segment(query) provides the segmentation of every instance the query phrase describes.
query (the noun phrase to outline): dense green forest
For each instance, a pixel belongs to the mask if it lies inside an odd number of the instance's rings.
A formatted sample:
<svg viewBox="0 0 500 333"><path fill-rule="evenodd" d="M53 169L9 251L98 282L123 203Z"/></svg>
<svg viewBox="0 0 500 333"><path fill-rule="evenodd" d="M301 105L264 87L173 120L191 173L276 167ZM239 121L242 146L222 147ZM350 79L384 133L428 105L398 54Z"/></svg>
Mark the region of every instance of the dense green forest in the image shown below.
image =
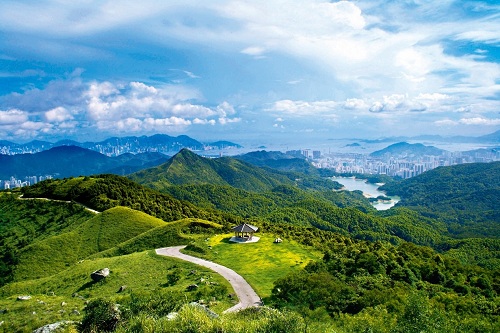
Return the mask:
<svg viewBox="0 0 500 333"><path fill-rule="evenodd" d="M298 172L285 171L264 167L258 167L235 158L229 157L224 157L216 159L203 158L187 149L183 149L166 163L156 167L140 171L129 176L130 179L136 182L161 191L173 185L184 185L203 184L224 185L255 192L260 192L268 190L280 185L298 186L302 188L330 190L341 188L340 184L322 178L315 174L311 175Z"/></svg>
<svg viewBox="0 0 500 333"><path fill-rule="evenodd" d="M440 220L446 223L449 233L455 237L465 238L472 237L490 237L499 238L500 211L497 206L500 201L500 162L478 163L457 165L449 167L441 167L431 170L420 175L403 181L386 184L380 188L390 195L399 195L402 200L396 205L407 207L420 213L425 216Z"/></svg>
<svg viewBox="0 0 500 333"><path fill-rule="evenodd" d="M401 204L387 211L376 211L359 191L339 191L336 183L316 176L259 168L228 158L210 161L183 150L167 164L132 176L150 188L121 176L107 175L48 180L12 193L0 192L0 319L9 323L0 326L0 331L26 332L54 320L78 319L78 331L158 332L235 332L499 332L500 325L500 241L496 227L498 210L493 204L498 195L498 163L436 169L435 173L399 182L387 182L385 189L402 197ZM187 303L209 300L216 312L221 312L230 302L224 281L208 284L195 293L186 291L187 286L201 280L192 268L162 260L148 251L163 246L189 244L188 251L211 260L219 258L206 241L242 222L257 225L262 236L298 243L305 251L322 253L322 259L294 265L270 287L265 302L268 307L215 316L203 309ZM105 283L89 283L87 273L105 264L114 267L114 277ZM38 295L29 308L14 300L22 293ZM79 310L78 315L56 309L62 301ZM41 313L37 320L26 319L29 311ZM115 291L124 284L134 286L122 294ZM466 208L454 205L464 197L468 199ZM25 318L27 325L17 324L14 318ZM85 206L103 212L98 215L87 210ZM146 269L145 263L151 263L145 274L135 273ZM165 317L173 312L178 313L172 320ZM261 264L266 266L264 253Z"/></svg>
<svg viewBox="0 0 500 333"><path fill-rule="evenodd" d="M192 185L170 186L165 190L170 193L162 193L137 184L123 177L112 175L95 176L46 181L23 189L24 197L46 197L56 199L75 201L100 211L117 206L124 206L141 211L167 221L171 221L189 217L205 219L225 225L236 224L243 220L252 223L266 222L281 223L314 227L335 232L355 238L373 241L386 241L396 245L408 241L420 245L430 246L437 250L443 251L454 248L453 254L458 258L466 258L471 263L471 257L464 254L477 240L469 237L466 242L456 243L444 222L420 214L410 209L401 207L378 213L360 193L345 191L330 191L304 190L295 186L280 185L269 191L261 192L252 192L227 186L198 184ZM473 262L482 266L500 267L499 239L489 239L482 242L482 249Z"/></svg>

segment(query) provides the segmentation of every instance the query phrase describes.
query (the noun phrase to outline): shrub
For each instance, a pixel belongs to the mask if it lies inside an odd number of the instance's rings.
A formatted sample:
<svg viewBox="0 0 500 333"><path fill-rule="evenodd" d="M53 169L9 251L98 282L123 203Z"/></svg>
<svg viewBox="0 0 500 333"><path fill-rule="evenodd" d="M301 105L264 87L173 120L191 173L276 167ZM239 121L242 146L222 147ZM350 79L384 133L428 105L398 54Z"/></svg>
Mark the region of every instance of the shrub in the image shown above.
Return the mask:
<svg viewBox="0 0 500 333"><path fill-rule="evenodd" d="M83 319L78 328L80 332L87 333L106 332L110 332L114 331L121 320L121 312L118 308L118 305L108 300L101 299L97 299L92 301L85 307L84 311L85 313Z"/></svg>

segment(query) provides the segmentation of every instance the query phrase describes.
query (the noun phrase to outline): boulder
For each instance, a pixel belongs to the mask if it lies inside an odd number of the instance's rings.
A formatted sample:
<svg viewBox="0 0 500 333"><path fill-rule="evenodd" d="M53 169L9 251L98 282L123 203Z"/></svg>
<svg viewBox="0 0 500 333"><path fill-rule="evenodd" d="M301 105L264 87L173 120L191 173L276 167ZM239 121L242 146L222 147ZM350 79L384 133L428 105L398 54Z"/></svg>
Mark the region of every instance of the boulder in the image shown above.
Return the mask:
<svg viewBox="0 0 500 333"><path fill-rule="evenodd" d="M58 322L46 325L37 329L32 332L34 333L46 333L59 332L66 326L74 324L76 322L70 321L60 321L62 322Z"/></svg>
<svg viewBox="0 0 500 333"><path fill-rule="evenodd" d="M91 278L94 282L98 282L106 278L110 273L110 272L109 268L102 268L104 269L97 270L91 273Z"/></svg>
<svg viewBox="0 0 500 333"><path fill-rule="evenodd" d="M188 291L192 291L198 288L198 285L196 284L192 284L188 286L187 289Z"/></svg>
<svg viewBox="0 0 500 333"><path fill-rule="evenodd" d="M123 285L119 288L118 293L124 292L123 291L128 287L126 285Z"/></svg>
<svg viewBox="0 0 500 333"><path fill-rule="evenodd" d="M23 296L18 296L17 299L19 301L23 301L30 300L31 298L31 296L27 295L21 295Z"/></svg>

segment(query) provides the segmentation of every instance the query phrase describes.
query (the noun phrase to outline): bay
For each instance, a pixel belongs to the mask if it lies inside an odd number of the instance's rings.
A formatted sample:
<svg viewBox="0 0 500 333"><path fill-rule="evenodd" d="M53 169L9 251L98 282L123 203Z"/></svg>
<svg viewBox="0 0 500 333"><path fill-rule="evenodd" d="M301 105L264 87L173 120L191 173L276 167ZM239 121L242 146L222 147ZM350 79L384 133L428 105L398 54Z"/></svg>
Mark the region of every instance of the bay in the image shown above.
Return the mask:
<svg viewBox="0 0 500 333"><path fill-rule="evenodd" d="M376 184L368 183L365 179L361 179L353 177L332 177L331 179L338 182L343 185L345 189L351 191L358 190L362 191L365 197L370 198L375 198L379 196L384 196L389 197L382 191L378 190L379 185L380 186L384 184ZM394 206L398 202L400 198L396 196L391 196L391 201L378 201L371 204L378 210L386 210Z"/></svg>

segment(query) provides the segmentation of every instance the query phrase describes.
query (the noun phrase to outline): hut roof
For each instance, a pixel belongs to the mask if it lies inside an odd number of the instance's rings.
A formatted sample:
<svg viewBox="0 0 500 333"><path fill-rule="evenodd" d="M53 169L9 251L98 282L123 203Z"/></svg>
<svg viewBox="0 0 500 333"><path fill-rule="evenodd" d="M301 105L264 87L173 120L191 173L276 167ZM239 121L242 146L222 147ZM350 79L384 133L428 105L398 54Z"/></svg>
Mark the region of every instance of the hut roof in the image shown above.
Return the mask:
<svg viewBox="0 0 500 333"><path fill-rule="evenodd" d="M236 232L256 232L258 229L258 227L254 226L244 223L243 224L233 227L232 230L234 230Z"/></svg>

